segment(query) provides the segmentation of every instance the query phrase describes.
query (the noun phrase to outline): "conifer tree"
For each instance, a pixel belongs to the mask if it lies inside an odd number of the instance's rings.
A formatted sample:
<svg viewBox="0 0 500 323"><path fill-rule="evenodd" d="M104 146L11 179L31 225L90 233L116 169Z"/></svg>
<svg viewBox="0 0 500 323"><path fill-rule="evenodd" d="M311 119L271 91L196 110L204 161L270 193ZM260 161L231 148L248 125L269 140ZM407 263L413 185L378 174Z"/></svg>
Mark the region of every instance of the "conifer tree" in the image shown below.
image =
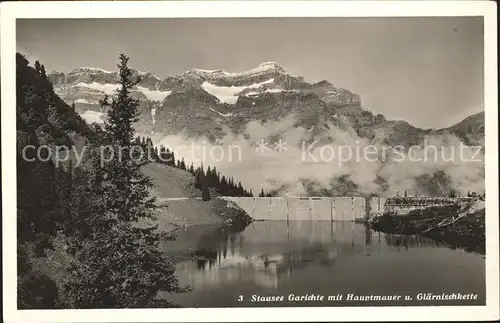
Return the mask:
<svg viewBox="0 0 500 323"><path fill-rule="evenodd" d="M169 154L169 150L162 145L161 147L160 145L160 163L165 165L169 165L168 164L170 160Z"/></svg>
<svg viewBox="0 0 500 323"><path fill-rule="evenodd" d="M195 185L194 185L196 189L201 189L202 187L202 180L203 172L201 168L197 168L197 170L195 172Z"/></svg>
<svg viewBox="0 0 500 323"><path fill-rule="evenodd" d="M183 157L180 163L180 168L184 170L186 170L186 165L184 159Z"/></svg>
<svg viewBox="0 0 500 323"><path fill-rule="evenodd" d="M175 155L173 151L170 152L170 156L169 165L173 167L177 166L176 165L176 162Z"/></svg>
<svg viewBox="0 0 500 323"><path fill-rule="evenodd" d="M200 175L202 194L202 200L205 201L209 201L211 198L209 190L209 187L206 176L203 173L203 171L200 172L201 175Z"/></svg>
<svg viewBox="0 0 500 323"><path fill-rule="evenodd" d="M210 165L207 168L206 175L206 179L209 186L213 186L213 184L211 180L211 173L212 171Z"/></svg>
<svg viewBox="0 0 500 323"><path fill-rule="evenodd" d="M162 237L156 230L157 226L139 225L138 220L153 218L154 198L149 197L148 189L152 184L151 179L143 174L139 169L149 161L143 158L138 159L136 154L131 153L135 132L133 125L138 116L138 101L130 98L130 91L137 82L132 81L132 73L128 66L128 57L120 53L119 75L120 87L110 104L103 140L106 144L113 148L114 156L110 157L111 152L94 160L93 175L91 183L91 194L93 198L91 214L85 221L90 231L84 241L80 241L80 249L76 254L77 261L71 270L72 276L67 286L69 294L74 301L77 308L124 308L161 307L173 305L166 300L158 298L160 292L182 292L174 273L175 267L169 259L164 257L158 246ZM107 158L102 168L98 163L102 162L103 158Z"/></svg>
<svg viewBox="0 0 500 323"><path fill-rule="evenodd" d="M40 74L41 72L41 65L39 61L37 59L34 64L35 70L36 72Z"/></svg>
<svg viewBox="0 0 500 323"><path fill-rule="evenodd" d="M44 65L42 64L40 69L40 73L42 77L42 78L46 80L47 78L46 71Z"/></svg>
<svg viewBox="0 0 500 323"><path fill-rule="evenodd" d="M245 196L245 191L243 187L241 182L238 183L237 192L238 196Z"/></svg>
<svg viewBox="0 0 500 323"><path fill-rule="evenodd" d="M159 160L158 155L159 157L158 147L155 146L154 149L153 153L154 155L155 160L158 162Z"/></svg>

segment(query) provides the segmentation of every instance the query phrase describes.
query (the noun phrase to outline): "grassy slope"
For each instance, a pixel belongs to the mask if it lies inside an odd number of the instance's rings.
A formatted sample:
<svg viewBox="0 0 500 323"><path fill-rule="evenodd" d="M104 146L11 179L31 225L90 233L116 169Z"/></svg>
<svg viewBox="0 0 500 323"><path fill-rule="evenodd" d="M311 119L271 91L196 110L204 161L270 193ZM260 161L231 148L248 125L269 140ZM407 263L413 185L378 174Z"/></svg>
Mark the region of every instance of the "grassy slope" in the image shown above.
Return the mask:
<svg viewBox="0 0 500 323"><path fill-rule="evenodd" d="M161 231L170 231L179 227L203 224L218 224L223 223L236 216L244 216L244 211L230 202L216 198L217 194L211 190L212 199L208 203L194 197L201 197L201 191L194 188L194 183L195 179L193 175L186 171L160 164L152 163L145 166L143 170L145 174L153 178L154 186L151 190L151 195L160 198L189 198L189 200L172 200L158 203L160 207L157 212L157 222Z"/></svg>

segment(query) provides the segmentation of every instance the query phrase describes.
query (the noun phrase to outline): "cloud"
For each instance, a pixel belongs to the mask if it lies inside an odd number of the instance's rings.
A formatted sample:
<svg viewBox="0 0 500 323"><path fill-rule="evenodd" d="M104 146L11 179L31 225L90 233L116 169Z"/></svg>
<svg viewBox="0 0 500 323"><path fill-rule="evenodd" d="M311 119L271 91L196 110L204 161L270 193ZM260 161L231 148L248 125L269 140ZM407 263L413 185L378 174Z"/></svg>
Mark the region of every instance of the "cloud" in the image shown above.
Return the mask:
<svg viewBox="0 0 500 323"><path fill-rule="evenodd" d="M283 195L305 195L309 192L330 192L337 194L343 190L350 195L351 189L364 194L376 193L382 195L392 195L399 191L419 192L426 195L426 188L422 186L420 178L434 178L435 173L443 173L449 180L445 183L433 183L437 185L444 185L445 190L451 188L464 191L471 190L482 191L484 186L484 156L482 152L478 154L474 147L464 147L459 139L449 134L426 136L421 145L410 152L399 151L393 147L384 147L380 142L375 145L365 138L360 138L352 128L329 123L327 128L315 134L301 127L294 126L296 120L292 115L278 121L270 121L263 123L256 121L249 122L241 135L228 135L213 145L205 138L193 140L182 134L163 137L156 143L167 146L176 152L177 158L184 157L188 164L192 162L196 165L215 166L222 174L233 177L255 193L262 189L276 191ZM280 148L277 144L281 141L286 144Z"/></svg>

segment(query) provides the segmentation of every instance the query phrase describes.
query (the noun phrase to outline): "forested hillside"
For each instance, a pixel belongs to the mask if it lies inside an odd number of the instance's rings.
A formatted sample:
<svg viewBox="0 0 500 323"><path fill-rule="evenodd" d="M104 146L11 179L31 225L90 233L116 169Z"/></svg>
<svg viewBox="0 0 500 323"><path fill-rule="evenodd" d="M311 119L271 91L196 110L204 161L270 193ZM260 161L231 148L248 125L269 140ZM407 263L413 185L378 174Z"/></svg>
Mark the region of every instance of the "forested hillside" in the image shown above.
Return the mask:
<svg viewBox="0 0 500 323"><path fill-rule="evenodd" d="M45 72L45 68L37 61L34 68L30 67L28 61L18 53L16 57L17 102L16 106L17 134L17 217L19 306L20 308L53 307L58 306L55 283L31 265L28 260L44 256L44 250L52 247L52 240L57 233L69 228L67 215L73 213L75 205L69 202L78 195L69 189L71 181L79 181L80 173L76 171L73 179L67 163L57 168L52 159L48 159L50 152L49 147L64 146L72 147L75 143L82 146L94 139L94 133L78 114L55 94ZM44 146L48 148L39 149Z"/></svg>
<svg viewBox="0 0 500 323"><path fill-rule="evenodd" d="M159 291L172 293L183 292L185 288L180 287L174 274L175 266L159 251L158 244L173 237L157 230L155 197L149 196L154 182L143 171L149 160L130 153L116 158L103 157L103 147L109 147L113 151L131 151L134 145L153 150L154 163L177 168L188 177L195 175L194 187L202 191L204 201L210 200L209 186L218 194L248 195L252 194L232 179L228 180L213 169L206 172L201 168L187 167L182 159L176 161L174 155L164 149L151 147L150 139L136 138L133 124L138 115L138 101L130 97L130 89L135 85L127 64L129 58L121 54L119 67L120 87L112 97L103 99L102 104L109 106L105 126L95 124L89 125L75 112L74 108L63 101L55 93L47 77L44 66L37 61L32 68L24 56L17 54L17 102L16 106L17 128L17 182L18 308L98 308L163 307L176 306L167 300L157 298ZM216 216L215 209L207 206L205 211ZM215 203L220 211L226 206Z"/></svg>
<svg viewBox="0 0 500 323"><path fill-rule="evenodd" d="M132 122L137 114L137 101L130 98L128 90L132 84L125 54L120 57L121 91L109 104L108 122L103 130L97 126L91 130L74 110L56 96L46 75L44 66L37 61L32 69L25 58L17 54L18 190L18 308L96 308L170 306L168 300L156 298L159 291L182 292L174 275L175 266L157 248L163 238L154 225L137 227L138 220L152 217L151 210L155 207L153 198L149 198L150 179L142 174L140 168L148 161L144 159L134 160L132 154L109 159L103 164L103 156L97 154L98 148L106 145L114 150L131 148L135 136ZM74 166L73 159L52 155L62 147L73 149L85 151L84 161Z"/></svg>

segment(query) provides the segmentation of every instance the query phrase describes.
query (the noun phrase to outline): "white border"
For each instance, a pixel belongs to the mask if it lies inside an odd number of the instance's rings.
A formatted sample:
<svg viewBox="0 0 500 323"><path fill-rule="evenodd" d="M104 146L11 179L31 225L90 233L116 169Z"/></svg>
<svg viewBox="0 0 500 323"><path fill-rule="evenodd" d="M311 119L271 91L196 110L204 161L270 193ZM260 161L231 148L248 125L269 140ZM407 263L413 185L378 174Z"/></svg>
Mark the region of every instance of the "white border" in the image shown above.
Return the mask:
<svg viewBox="0 0 500 323"><path fill-rule="evenodd" d="M496 3L483 1L351 1L337 2L315 1L243 1L197 2L143 1L131 2L93 1L87 2L6 2L0 3L1 59L2 174L3 234L3 298L4 320L8 322L133 322L148 321L152 322L253 321L367 321L438 320L494 320L499 318L499 277L498 248L499 240L498 175L497 57ZM15 25L16 18L103 18L218 17L386 17L439 16L484 16L485 64L486 165L487 214L486 221L486 272L486 306L406 307L360 307L257 308L104 310L17 310L16 273L16 214L15 135L15 52L16 48Z"/></svg>

